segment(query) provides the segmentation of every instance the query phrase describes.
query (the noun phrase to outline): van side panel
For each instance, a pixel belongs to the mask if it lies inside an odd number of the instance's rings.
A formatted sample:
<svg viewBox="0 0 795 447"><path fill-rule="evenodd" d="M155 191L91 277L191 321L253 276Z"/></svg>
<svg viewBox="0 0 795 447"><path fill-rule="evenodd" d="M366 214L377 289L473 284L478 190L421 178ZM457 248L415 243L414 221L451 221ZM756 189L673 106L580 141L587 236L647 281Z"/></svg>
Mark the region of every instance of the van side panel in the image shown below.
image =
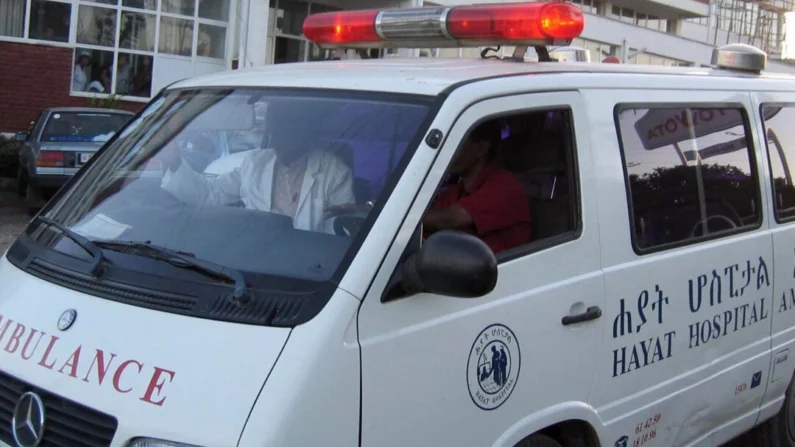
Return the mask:
<svg viewBox="0 0 795 447"><path fill-rule="evenodd" d="M753 116L748 93L738 91L640 90L591 90L586 92L589 115L600 118L594 129L595 165L600 174L598 187L602 256L606 288L604 339L592 401L606 425L607 443L632 447L653 446L712 445L712 434L722 426L720 438L730 437L753 427L770 372L770 322L773 315L773 257L770 232L762 219L768 203L760 201L763 173L758 155L743 148L710 159L707 152L698 152L702 158L700 170L695 152L740 139L739 147L752 140L749 122L743 127L743 115ZM689 203L704 213L677 214ZM675 230L688 218L693 218L677 240ZM742 196L743 211L731 212L737 207L732 194ZM716 125L721 116L734 116L736 121ZM713 220L727 224L724 234L717 230ZM708 217L707 236L698 224ZM701 124L693 124L695 138L686 124L701 119Z"/></svg>
<svg viewBox="0 0 795 447"><path fill-rule="evenodd" d="M768 211L768 220L772 228L773 247L775 259L774 289L772 307L771 334L772 344L771 377L768 382L761 419L766 419L775 414L780 407L787 388L791 381L795 367L795 214L793 208L791 170L795 168L795 137L792 125L795 118L795 93L780 91L753 94L754 112L758 118L756 123L760 149L764 154L767 193L765 197ZM780 111L773 116L771 111L779 107ZM761 107L765 108L765 117L761 113Z"/></svg>

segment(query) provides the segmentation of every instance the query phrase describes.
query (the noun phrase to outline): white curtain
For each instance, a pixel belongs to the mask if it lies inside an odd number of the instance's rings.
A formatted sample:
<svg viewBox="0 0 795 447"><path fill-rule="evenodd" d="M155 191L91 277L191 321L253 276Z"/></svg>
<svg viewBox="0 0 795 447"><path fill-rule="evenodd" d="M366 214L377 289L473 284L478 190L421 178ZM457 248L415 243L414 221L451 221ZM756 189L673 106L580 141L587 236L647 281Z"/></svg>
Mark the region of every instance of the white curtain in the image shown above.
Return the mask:
<svg viewBox="0 0 795 447"><path fill-rule="evenodd" d="M193 24L193 20L180 19L168 17L162 17L160 22L159 39L159 52L184 56L192 56Z"/></svg>
<svg viewBox="0 0 795 447"><path fill-rule="evenodd" d="M0 0L0 36L18 37L23 38L25 17L25 10L26 0Z"/></svg>

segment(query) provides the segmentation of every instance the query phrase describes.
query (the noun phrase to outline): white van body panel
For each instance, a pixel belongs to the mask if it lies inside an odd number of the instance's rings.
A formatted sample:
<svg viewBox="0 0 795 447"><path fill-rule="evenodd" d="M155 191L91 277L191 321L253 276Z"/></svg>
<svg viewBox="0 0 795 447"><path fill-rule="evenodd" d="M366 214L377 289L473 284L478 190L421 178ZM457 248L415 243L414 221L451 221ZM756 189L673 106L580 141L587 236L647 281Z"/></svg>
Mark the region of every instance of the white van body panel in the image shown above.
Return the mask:
<svg viewBox="0 0 795 447"><path fill-rule="evenodd" d="M752 428L766 387L770 358L770 323L772 318L773 260L771 236L766 222L758 229L718 239L641 255L633 252L623 164L615 136L614 109L617 104L639 104L631 108L658 107L664 104L717 104L751 113L750 96L742 91L681 91L661 87L651 91L591 90L586 93L590 116L601 116L611 120L593 130L602 150L595 154L598 164L602 252L607 297L605 340L594 393L594 405L607 423L607 439L619 439L637 424L660 417L655 426L660 445L686 445L696 441L723 421L735 421L730 425L735 435ZM748 311L747 320L735 331L731 319L737 306ZM704 321L711 326L714 321L729 328L714 339L712 328L702 332ZM753 374L762 373L761 382L735 395L736 387L751 382ZM763 177L765 172L761 152L756 151L756 172ZM663 356L653 356L651 351L660 343ZM760 185L762 198L769 194L764 185ZM762 217L767 215L767 204L761 204ZM630 363L636 352L639 363ZM703 286L703 273L710 282Z"/></svg>
<svg viewBox="0 0 795 447"><path fill-rule="evenodd" d="M119 427L111 447L124 446L131 437L152 437L205 446L363 445L367 446L466 445L512 447L532 433L563 421L578 420L593 428L601 446L617 446L622 436L634 440L654 426L656 435L641 447L718 446L779 411L795 367L795 310L791 311L795 236L790 224L776 222L759 106L765 102L795 102L792 79L770 75L729 77L701 68L660 70L625 66L591 66L579 64L528 65L491 61L454 61L417 59L283 65L196 78L178 83L175 88L230 85L341 88L436 95L458 82L498 75L451 89L431 126L446 136L437 150L422 142L331 299L317 316L293 329L262 327L192 318L125 305L72 291L22 272L3 257L0 266L0 370L39 387L119 418ZM488 296L467 300L422 293L384 304L380 298L464 135L481 118L509 112L569 107L573 114L582 229L569 241L499 264L499 283ZM640 108L669 104L710 104L741 109L750 118L746 131L753 142L762 221L757 229L650 254L633 250L621 143L616 133L616 106L624 103ZM500 405L478 400L468 387L471 352L484 334L518 341L510 393L497 397ZM701 325L745 305L757 315L745 328L702 338ZM699 307L694 304L691 286L716 272L723 295L710 302L708 282ZM659 346L661 358L634 369L616 361L616 354L643 356ZM560 318L580 313L592 305L602 308L601 319L564 327ZM731 297L727 270L749 282L747 292ZM80 311L73 327L59 332L56 322L67 308ZM208 173L227 172L240 160L235 154L208 167ZM95 358L99 349L109 367L101 384ZM644 319L638 317L640 296L647 296ZM620 316L632 312L632 325ZM755 269L742 277L744 266ZM123 361L126 368L113 380Z"/></svg>
<svg viewBox="0 0 795 447"><path fill-rule="evenodd" d="M313 446L328 445L353 446L359 444L360 368L356 315L361 301L344 291L338 290L320 313L309 322L294 329L276 366L271 373L249 418L238 447L285 446Z"/></svg>
<svg viewBox="0 0 795 447"><path fill-rule="evenodd" d="M248 415L269 372L276 361L290 333L289 329L269 328L192 318L126 305L76 292L39 279L18 269L3 258L0 262L0 361L3 371L27 382L117 418L119 423L112 447L124 446L131 437L144 436L163 439L177 438L183 442L199 445L236 446ZM78 315L72 327L65 331L58 331L57 325L62 313L69 309L78 309ZM101 379L99 355L107 366Z"/></svg>
<svg viewBox="0 0 795 447"><path fill-rule="evenodd" d="M464 442L470 445L493 445L496 439L518 437L517 427L530 428L537 426L547 409L558 405L587 406L594 376L580 374L597 368L603 319L572 326L561 326L561 317L582 313L589 306L604 306L604 288L598 257L577 255L581 253L597 253L599 249L595 189L589 149L588 126L579 92L549 92L507 96L475 102L464 109L450 130L441 128L448 136L401 228L397 243L393 245L363 303L359 318L362 353L362 445L405 446L417 439L429 439L443 446ZM500 264L498 286L487 296L470 300L421 294L382 304L381 294L460 142L471 127L486 117L498 116L512 111L553 109L561 106L571 108L574 114L583 226L581 234L566 243ZM495 329L509 339L511 364L509 388L491 398L468 386L468 375L480 368L470 358L477 340L492 337ZM430 396L446 405L448 416L439 419L437 407L423 404ZM396 395L395 390L408 390Z"/></svg>

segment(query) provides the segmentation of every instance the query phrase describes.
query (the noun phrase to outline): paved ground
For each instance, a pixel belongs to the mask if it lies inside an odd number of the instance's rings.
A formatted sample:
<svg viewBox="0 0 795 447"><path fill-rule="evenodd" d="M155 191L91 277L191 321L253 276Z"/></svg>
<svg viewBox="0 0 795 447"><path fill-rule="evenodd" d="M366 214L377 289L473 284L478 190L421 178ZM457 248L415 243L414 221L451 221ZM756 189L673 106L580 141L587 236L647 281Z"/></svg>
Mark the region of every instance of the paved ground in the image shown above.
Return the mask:
<svg viewBox="0 0 795 447"><path fill-rule="evenodd" d="M4 253L14 240L18 234L22 231L28 221L24 202L17 197L14 193L4 192L0 191L0 254Z"/></svg>

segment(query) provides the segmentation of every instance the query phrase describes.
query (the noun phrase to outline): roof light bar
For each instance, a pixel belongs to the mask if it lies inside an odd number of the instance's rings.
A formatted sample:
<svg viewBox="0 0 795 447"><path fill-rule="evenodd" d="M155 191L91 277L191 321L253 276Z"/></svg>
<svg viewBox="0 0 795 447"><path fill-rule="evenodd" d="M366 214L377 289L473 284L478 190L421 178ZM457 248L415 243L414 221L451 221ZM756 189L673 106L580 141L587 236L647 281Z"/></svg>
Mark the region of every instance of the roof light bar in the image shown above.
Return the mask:
<svg viewBox="0 0 795 447"><path fill-rule="evenodd" d="M374 10L354 10L312 14L305 19L303 29L305 36L322 48L380 48L393 47L416 48L433 48L499 45L535 46L546 45L567 45L582 33L584 26L584 17L582 11L574 5L558 1L530 2L464 6Z"/></svg>

